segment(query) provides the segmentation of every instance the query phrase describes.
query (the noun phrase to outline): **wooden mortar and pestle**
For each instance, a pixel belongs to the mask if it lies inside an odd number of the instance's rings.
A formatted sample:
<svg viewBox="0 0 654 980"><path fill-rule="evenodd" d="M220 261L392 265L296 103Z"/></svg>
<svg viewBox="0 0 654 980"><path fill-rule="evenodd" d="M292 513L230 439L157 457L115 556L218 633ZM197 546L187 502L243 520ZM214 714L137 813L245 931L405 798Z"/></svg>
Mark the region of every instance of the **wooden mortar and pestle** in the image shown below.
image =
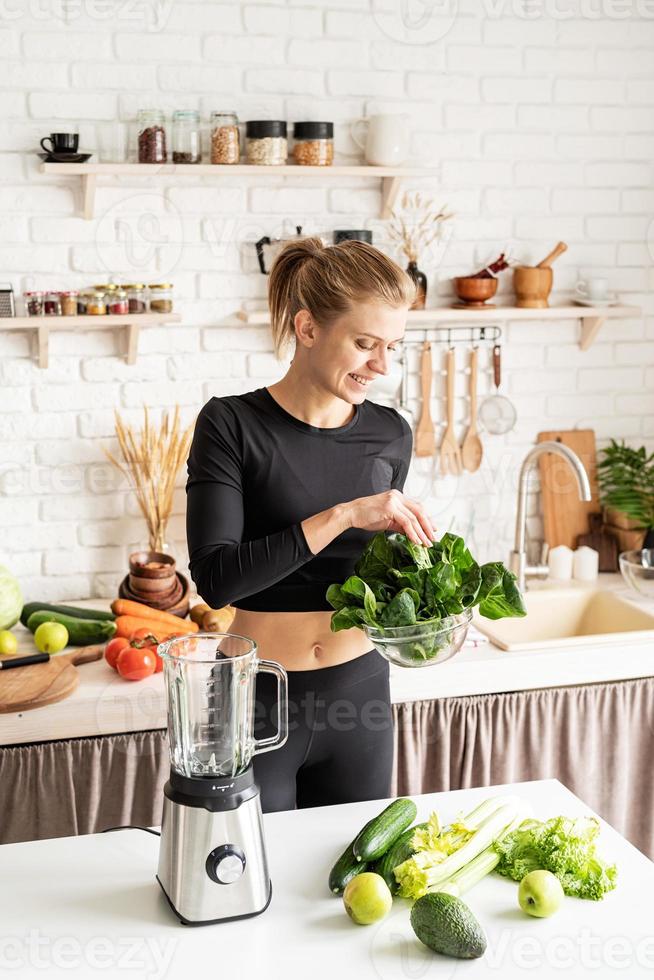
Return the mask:
<svg viewBox="0 0 654 980"><path fill-rule="evenodd" d="M567 245L563 242L559 242L555 248L535 267L519 266L514 268L513 282L516 299L516 306L520 308L547 308L553 281L553 272L550 264L560 255L567 250Z"/></svg>

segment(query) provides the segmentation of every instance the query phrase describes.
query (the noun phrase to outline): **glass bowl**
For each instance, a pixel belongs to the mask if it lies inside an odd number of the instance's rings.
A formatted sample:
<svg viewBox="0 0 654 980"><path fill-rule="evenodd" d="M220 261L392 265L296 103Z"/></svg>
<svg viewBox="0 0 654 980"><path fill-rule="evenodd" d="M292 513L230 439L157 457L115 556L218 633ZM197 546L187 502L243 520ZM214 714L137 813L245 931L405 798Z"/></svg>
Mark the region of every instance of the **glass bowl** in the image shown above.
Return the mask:
<svg viewBox="0 0 654 980"><path fill-rule="evenodd" d="M620 570L625 581L631 588L650 599L654 599L654 549L643 549L623 552L619 556L619 562Z"/></svg>
<svg viewBox="0 0 654 980"><path fill-rule="evenodd" d="M420 622L410 626L381 628L363 627L369 639L380 654L391 663L404 667L423 667L442 663L452 658L461 648L465 639L472 616L472 611L468 608L463 613L435 620Z"/></svg>

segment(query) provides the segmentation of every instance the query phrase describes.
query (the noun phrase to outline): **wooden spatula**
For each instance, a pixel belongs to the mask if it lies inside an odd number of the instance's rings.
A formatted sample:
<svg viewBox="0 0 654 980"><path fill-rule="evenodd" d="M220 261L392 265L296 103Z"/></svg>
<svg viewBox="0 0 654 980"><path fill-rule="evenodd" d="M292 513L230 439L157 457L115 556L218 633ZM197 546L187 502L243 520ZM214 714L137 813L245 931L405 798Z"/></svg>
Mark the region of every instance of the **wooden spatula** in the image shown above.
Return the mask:
<svg viewBox="0 0 654 980"><path fill-rule="evenodd" d="M470 405L470 424L461 447L461 456L463 468L470 472L474 472L479 469L483 454L483 449L477 428L477 383L478 361L478 349L473 346L470 356L470 391L469 395Z"/></svg>
<svg viewBox="0 0 654 980"><path fill-rule="evenodd" d="M420 367L421 389L421 412L415 434L415 456L420 457L434 456L436 452L436 444L434 426L431 416L430 407L432 376L431 344L426 340L422 347Z"/></svg>
<svg viewBox="0 0 654 980"><path fill-rule="evenodd" d="M440 467L443 474L459 475L462 471L461 455L455 433L454 426L454 399L455 369L455 355L454 348L450 348L447 353L446 363L447 375L447 423L440 450Z"/></svg>

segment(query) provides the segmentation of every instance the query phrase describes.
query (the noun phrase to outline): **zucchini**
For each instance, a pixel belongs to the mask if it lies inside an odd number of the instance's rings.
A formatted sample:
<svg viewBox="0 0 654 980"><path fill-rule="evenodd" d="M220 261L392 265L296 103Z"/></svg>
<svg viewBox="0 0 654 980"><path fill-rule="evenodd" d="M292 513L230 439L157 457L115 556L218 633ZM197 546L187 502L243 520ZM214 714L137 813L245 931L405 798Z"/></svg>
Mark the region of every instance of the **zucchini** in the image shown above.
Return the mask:
<svg viewBox="0 0 654 980"><path fill-rule="evenodd" d="M55 622L60 623L66 627L69 637L69 644L75 646L84 646L104 643L113 637L117 628L115 622L84 619L69 616L56 612L37 610L30 615L27 622L27 627L33 634L39 625L45 622Z"/></svg>
<svg viewBox="0 0 654 980"><path fill-rule="evenodd" d="M43 602L29 602L24 605L21 613L20 620L23 625L27 627L27 621L32 613L38 611L44 611L57 612L63 615L71 616L80 619L103 620L114 621L116 617L113 612L105 610L99 610L56 604L51 604Z"/></svg>
<svg viewBox="0 0 654 980"><path fill-rule="evenodd" d="M391 803L375 818L368 823L360 832L353 842L352 847L354 855L357 861L371 862L381 857L416 818L417 808L414 802L407 798L398 798Z"/></svg>
<svg viewBox="0 0 654 980"><path fill-rule="evenodd" d="M384 878L392 894L396 894L399 886L394 874L394 868L410 858L414 852L411 841L416 830L427 828L428 823L422 823L409 828L402 833L385 853L375 864L373 870Z"/></svg>
<svg viewBox="0 0 654 980"><path fill-rule="evenodd" d="M330 872L328 883L330 892L337 895L342 894L346 886L351 879L368 868L367 862L356 861L352 848L353 842L351 842L333 866Z"/></svg>

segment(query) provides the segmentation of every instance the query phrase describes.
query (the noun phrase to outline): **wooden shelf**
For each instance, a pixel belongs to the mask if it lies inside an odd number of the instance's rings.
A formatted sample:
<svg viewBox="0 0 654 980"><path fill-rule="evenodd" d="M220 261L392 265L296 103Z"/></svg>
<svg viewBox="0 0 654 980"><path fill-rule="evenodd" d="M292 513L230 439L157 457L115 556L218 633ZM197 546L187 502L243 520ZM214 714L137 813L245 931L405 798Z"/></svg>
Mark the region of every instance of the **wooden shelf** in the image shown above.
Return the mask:
<svg viewBox="0 0 654 980"><path fill-rule="evenodd" d="M181 322L181 316L177 314L144 313L133 315L40 316L0 318L0 330L36 330L38 341L38 362L40 368L47 368L49 363L49 334L54 331L66 331L79 328L87 330L120 327L126 328L126 341L125 356L127 364L135 364L138 351L139 328Z"/></svg>
<svg viewBox="0 0 654 980"><path fill-rule="evenodd" d="M403 179L414 177L436 176L436 168L422 167L391 167L364 165L300 166L291 164L279 166L250 165L182 164L94 163L77 164L55 163L42 163L40 169L43 174L77 177L81 179L82 195L82 214L87 221L94 217L95 195L98 177L104 176L179 177L200 176L285 177L330 179L334 178L380 178L382 183L382 197L381 218L388 218L396 202Z"/></svg>
<svg viewBox="0 0 654 980"><path fill-rule="evenodd" d="M635 317L641 315L641 308L633 306L585 307L574 304L537 309L520 308L508 306L474 310L443 307L409 312L407 316L407 329L419 329L431 325L455 326L465 324L475 325L494 324L510 321L522 321L576 319L581 320L581 331L579 345L581 350L586 350L590 347L605 319L613 319ZM243 322L253 325L261 325L270 323L269 313L265 311L254 311L240 310L237 315Z"/></svg>

